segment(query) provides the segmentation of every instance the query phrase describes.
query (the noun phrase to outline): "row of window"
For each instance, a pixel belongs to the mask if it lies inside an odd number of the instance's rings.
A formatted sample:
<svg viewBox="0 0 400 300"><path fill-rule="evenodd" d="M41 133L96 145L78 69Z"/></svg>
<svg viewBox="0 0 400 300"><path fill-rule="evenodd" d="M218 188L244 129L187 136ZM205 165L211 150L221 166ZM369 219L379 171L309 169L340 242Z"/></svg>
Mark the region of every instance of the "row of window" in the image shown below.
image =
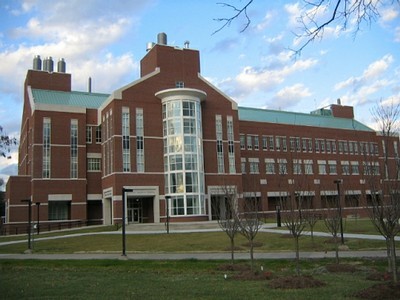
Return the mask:
<svg viewBox="0 0 400 300"><path fill-rule="evenodd" d="M248 135L240 134L240 144L241 150L260 150L260 142L262 150L267 151L299 152L308 153L329 153L352 154L356 155L360 154L365 155L378 155L379 151L378 144L371 142L362 142L342 140L337 141L333 139L329 139L292 137L287 138L286 136L262 136L260 141L259 135Z"/></svg>
<svg viewBox="0 0 400 300"><path fill-rule="evenodd" d="M42 178L46 178L46 179L51 177L51 118L43 118L43 126L42 139L43 143L42 158ZM74 179L78 178L78 119L72 119L70 123L70 178Z"/></svg>
<svg viewBox="0 0 400 300"><path fill-rule="evenodd" d="M289 173L288 163L287 159L279 159L267 158L264 160L265 170L265 174L271 174L269 175L277 174L284 175ZM292 174L299 175L303 174L310 175L315 174L314 165L314 161L309 159L294 159L291 161L292 169L291 168ZM317 174L322 175L335 175L339 174L338 165L336 160L317 160ZM241 167L242 173L245 174L247 170L251 174L260 174L260 162L258 158L248 158L247 162L245 158L242 158ZM357 161L340 161L340 170L342 175L360 175L359 162ZM363 175L380 175L379 166L379 162L363 162ZM247 163L248 161L248 170L247 167Z"/></svg>

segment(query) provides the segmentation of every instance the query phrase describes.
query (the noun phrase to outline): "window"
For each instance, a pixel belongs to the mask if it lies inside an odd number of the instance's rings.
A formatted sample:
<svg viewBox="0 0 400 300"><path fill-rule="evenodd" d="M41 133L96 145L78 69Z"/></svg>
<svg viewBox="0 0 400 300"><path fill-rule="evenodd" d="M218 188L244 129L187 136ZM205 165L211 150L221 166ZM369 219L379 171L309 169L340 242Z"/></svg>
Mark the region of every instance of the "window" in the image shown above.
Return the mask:
<svg viewBox="0 0 400 300"><path fill-rule="evenodd" d="M163 134L165 194L170 196L170 214L183 216L205 214L204 181L204 167L202 147L202 132L200 99L186 100L183 95L178 94L164 101L162 105L163 127ZM137 154L142 153L142 164L137 167L138 171L144 172L145 168L144 163L144 146L143 109L136 109L136 118ZM216 133L215 145L216 149L216 155L220 157L218 169L220 172L224 172L222 119L220 115L216 115L215 131ZM232 140L231 148L229 151L234 151ZM136 160L140 163L140 157ZM233 140L233 128L232 130L232 138Z"/></svg>
<svg viewBox="0 0 400 300"><path fill-rule="evenodd" d="M43 121L43 150L42 157L43 161L42 162L42 177L45 178L50 178L51 164L51 119L49 118L44 118Z"/></svg>
<svg viewBox="0 0 400 300"><path fill-rule="evenodd" d="M268 136L268 140L269 148L270 151L274 151L275 147L274 142L274 137L272 136Z"/></svg>
<svg viewBox="0 0 400 300"><path fill-rule="evenodd" d="M249 158L249 166L250 168L249 173L252 174L259 174L259 159L257 158Z"/></svg>
<svg viewBox="0 0 400 300"><path fill-rule="evenodd" d="M262 136L262 146L264 151L268 150L267 139L267 137L266 136Z"/></svg>
<svg viewBox="0 0 400 300"><path fill-rule="evenodd" d="M320 140L316 139L315 142L315 152L318 152L319 154L320 150Z"/></svg>
<svg viewBox="0 0 400 300"><path fill-rule="evenodd" d="M241 170L242 174L246 174L246 160L247 159L243 158L241 160Z"/></svg>
<svg viewBox="0 0 400 300"><path fill-rule="evenodd" d="M221 115L216 115L215 123L216 129L216 133L217 161L218 173L224 173L224 161L223 144L222 119Z"/></svg>
<svg viewBox="0 0 400 300"><path fill-rule="evenodd" d="M326 165L326 161L324 160L318 160L317 163L318 161L318 166L319 174L321 175L325 175L327 174Z"/></svg>
<svg viewBox="0 0 400 300"><path fill-rule="evenodd" d="M232 116L227 116L227 127L228 145L228 149L229 169L229 173L233 174L236 173L235 159L234 144L234 137L233 124L233 120Z"/></svg>
<svg viewBox="0 0 400 300"><path fill-rule="evenodd" d="M290 137L290 151L293 152L295 151L296 143L296 138L294 137Z"/></svg>
<svg viewBox="0 0 400 300"><path fill-rule="evenodd" d="M350 175L350 166L348 161L341 161L342 170L342 174L345 175Z"/></svg>
<svg viewBox="0 0 400 300"><path fill-rule="evenodd" d="M351 174L354 175L359 175L359 165L358 161L351 161Z"/></svg>
<svg viewBox="0 0 400 300"><path fill-rule="evenodd" d="M71 119L70 130L70 177L74 179L78 178L78 120L74 119L72 121Z"/></svg>
<svg viewBox="0 0 400 300"><path fill-rule="evenodd" d="M143 115L143 109L141 108L136 108L136 140L137 138L136 147L136 164L137 172L144 172L145 167L144 164L144 136Z"/></svg>
<svg viewBox="0 0 400 300"><path fill-rule="evenodd" d="M123 172L130 172L131 170L130 147L130 119L129 108L127 107L123 107L122 110L122 158Z"/></svg>
<svg viewBox="0 0 400 300"><path fill-rule="evenodd" d="M176 81L175 86L177 88L184 88L184 82L182 81Z"/></svg>
<svg viewBox="0 0 400 300"><path fill-rule="evenodd" d="M332 175L336 175L337 173L337 162L333 160L329 160L328 162L329 170L329 174Z"/></svg>
<svg viewBox="0 0 400 300"><path fill-rule="evenodd" d="M240 134L240 148L241 150L245 150L245 145L246 139L245 141L245 136L244 134Z"/></svg>
<svg viewBox="0 0 400 300"><path fill-rule="evenodd" d="M287 174L287 160L285 159L278 159L279 173L280 175L284 175Z"/></svg>
<svg viewBox="0 0 400 300"><path fill-rule="evenodd" d="M252 136L248 135L247 136L247 150L252 150L253 146L252 145Z"/></svg>
<svg viewBox="0 0 400 300"><path fill-rule="evenodd" d="M302 138L302 152L307 152L307 139L306 138Z"/></svg>
<svg viewBox="0 0 400 300"><path fill-rule="evenodd" d="M299 152L300 152L301 146L300 141L300 137L296 137L296 151Z"/></svg>
<svg viewBox="0 0 400 300"><path fill-rule="evenodd" d="M259 137L258 136L254 136L254 150L259 150Z"/></svg>
<svg viewBox="0 0 400 300"><path fill-rule="evenodd" d="M339 144L339 153L342 154L343 153L344 145L344 141L340 141L338 142Z"/></svg>
<svg viewBox="0 0 400 300"><path fill-rule="evenodd" d="M97 144L101 143L102 139L101 130L101 125L100 125L96 127L96 142Z"/></svg>
<svg viewBox="0 0 400 300"><path fill-rule="evenodd" d="M299 175L302 174L302 160L298 159L294 159L293 162L293 174Z"/></svg>
<svg viewBox="0 0 400 300"><path fill-rule="evenodd" d="M267 159L269 158L265 159L266 173L267 174L275 174L275 160L273 159Z"/></svg>
<svg viewBox="0 0 400 300"><path fill-rule="evenodd" d="M67 220L69 219L71 203L70 201L48 201L48 220Z"/></svg>
<svg viewBox="0 0 400 300"><path fill-rule="evenodd" d="M320 147L321 153L325 153L325 140L321 139L320 142Z"/></svg>
<svg viewBox="0 0 400 300"><path fill-rule="evenodd" d="M305 174L313 174L313 161L311 160L304 160L304 168Z"/></svg>
<svg viewBox="0 0 400 300"><path fill-rule="evenodd" d="M310 137L308 140L308 152L312 152L313 150L313 145L312 140Z"/></svg>
<svg viewBox="0 0 400 300"><path fill-rule="evenodd" d="M90 172L97 171L101 171L101 158L87 158L87 171Z"/></svg>
<svg viewBox="0 0 400 300"><path fill-rule="evenodd" d="M348 154L348 145L347 141L343 141L343 150L344 154Z"/></svg>
<svg viewBox="0 0 400 300"><path fill-rule="evenodd" d="M276 151L280 151L281 149L280 137L277 136L275 139L275 147Z"/></svg>
<svg viewBox="0 0 400 300"><path fill-rule="evenodd" d="M87 144L91 144L92 142L92 126L86 126L86 142Z"/></svg>

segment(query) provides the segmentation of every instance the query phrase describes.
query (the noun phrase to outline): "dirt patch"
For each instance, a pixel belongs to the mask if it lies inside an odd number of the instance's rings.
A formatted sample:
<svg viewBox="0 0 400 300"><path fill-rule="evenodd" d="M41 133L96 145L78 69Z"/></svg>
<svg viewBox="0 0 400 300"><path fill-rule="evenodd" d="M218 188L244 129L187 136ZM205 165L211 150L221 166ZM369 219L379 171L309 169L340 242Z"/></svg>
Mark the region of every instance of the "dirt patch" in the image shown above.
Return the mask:
<svg viewBox="0 0 400 300"><path fill-rule="evenodd" d="M392 274L391 274L387 272L380 272L374 271L367 275L366 279L368 280L375 281L390 281L392 278Z"/></svg>
<svg viewBox="0 0 400 300"><path fill-rule="evenodd" d="M354 298L355 297L362 299L377 299L381 300L388 299L400 299L400 283L395 284L393 283L381 283L373 285L369 288L363 290L354 294Z"/></svg>
<svg viewBox="0 0 400 300"><path fill-rule="evenodd" d="M328 264L330 265L326 265L326 268L329 272L334 273L354 273L358 271L358 270L357 266L349 264Z"/></svg>
<svg viewBox="0 0 400 300"><path fill-rule="evenodd" d="M248 271L243 271L233 276L233 279L238 280L270 280L273 276L272 272L264 271L258 271L246 270Z"/></svg>
<svg viewBox="0 0 400 300"><path fill-rule="evenodd" d="M323 282L317 279L316 279L309 275L295 276L291 276L279 277L271 280L268 284L271 288L280 289L297 289L312 288L316 288L321 287L326 285L327 284Z"/></svg>
<svg viewBox="0 0 400 300"><path fill-rule="evenodd" d="M250 265L242 264L221 264L223 265L219 265L217 268L218 271L235 272L242 272L251 270L251 269Z"/></svg>

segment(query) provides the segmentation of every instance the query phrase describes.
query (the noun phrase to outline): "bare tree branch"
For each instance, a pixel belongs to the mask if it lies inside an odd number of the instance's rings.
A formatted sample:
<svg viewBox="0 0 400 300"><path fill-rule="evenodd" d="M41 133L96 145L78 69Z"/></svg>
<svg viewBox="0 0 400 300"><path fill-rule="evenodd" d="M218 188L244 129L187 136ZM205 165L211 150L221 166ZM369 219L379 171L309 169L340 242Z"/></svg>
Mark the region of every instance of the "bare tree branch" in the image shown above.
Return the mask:
<svg viewBox="0 0 400 300"><path fill-rule="evenodd" d="M330 0L303 0L304 5L302 9L302 13L298 17L298 21L301 25L300 29L301 33L295 35L300 39L305 39L297 49L290 49L298 55L312 42L319 38L322 38L327 28L333 24L337 24L339 31L346 31L350 24L354 25L353 33L354 38L360 30L362 25L366 24L369 26L379 18L381 9L385 5L400 6L400 0L338 0L334 1ZM231 24L235 20L244 15L247 21L241 32L243 32L249 27L251 20L247 14L247 10L253 2L253 0L249 0L241 8L226 2L218 3L217 4L233 9L234 13L231 17L213 19L224 24L212 33L215 34ZM323 18L321 12L329 12Z"/></svg>
<svg viewBox="0 0 400 300"><path fill-rule="evenodd" d="M234 13L234 15L230 17L226 18L218 18L214 19L214 21L221 22L224 24L211 34L213 35L219 32L227 26L229 27L233 21L239 17L240 15L244 15L246 18L246 23L240 32L244 32L249 26L251 22L251 20L248 15L247 12L248 7L250 6L253 1L254 0L248 0L248 2L241 8L237 8L236 6L229 4L225 2L220 2L216 4L233 9Z"/></svg>

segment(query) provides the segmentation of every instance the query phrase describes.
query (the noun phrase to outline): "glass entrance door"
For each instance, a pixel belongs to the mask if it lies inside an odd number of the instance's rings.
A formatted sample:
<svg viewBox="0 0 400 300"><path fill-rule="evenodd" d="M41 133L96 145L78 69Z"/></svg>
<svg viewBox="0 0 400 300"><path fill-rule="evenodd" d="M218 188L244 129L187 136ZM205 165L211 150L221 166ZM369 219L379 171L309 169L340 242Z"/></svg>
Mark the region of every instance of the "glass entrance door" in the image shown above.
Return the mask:
<svg viewBox="0 0 400 300"><path fill-rule="evenodd" d="M128 223L142 223L142 212L143 208L142 207L142 203L141 199L128 199L128 210L127 208L128 214Z"/></svg>

